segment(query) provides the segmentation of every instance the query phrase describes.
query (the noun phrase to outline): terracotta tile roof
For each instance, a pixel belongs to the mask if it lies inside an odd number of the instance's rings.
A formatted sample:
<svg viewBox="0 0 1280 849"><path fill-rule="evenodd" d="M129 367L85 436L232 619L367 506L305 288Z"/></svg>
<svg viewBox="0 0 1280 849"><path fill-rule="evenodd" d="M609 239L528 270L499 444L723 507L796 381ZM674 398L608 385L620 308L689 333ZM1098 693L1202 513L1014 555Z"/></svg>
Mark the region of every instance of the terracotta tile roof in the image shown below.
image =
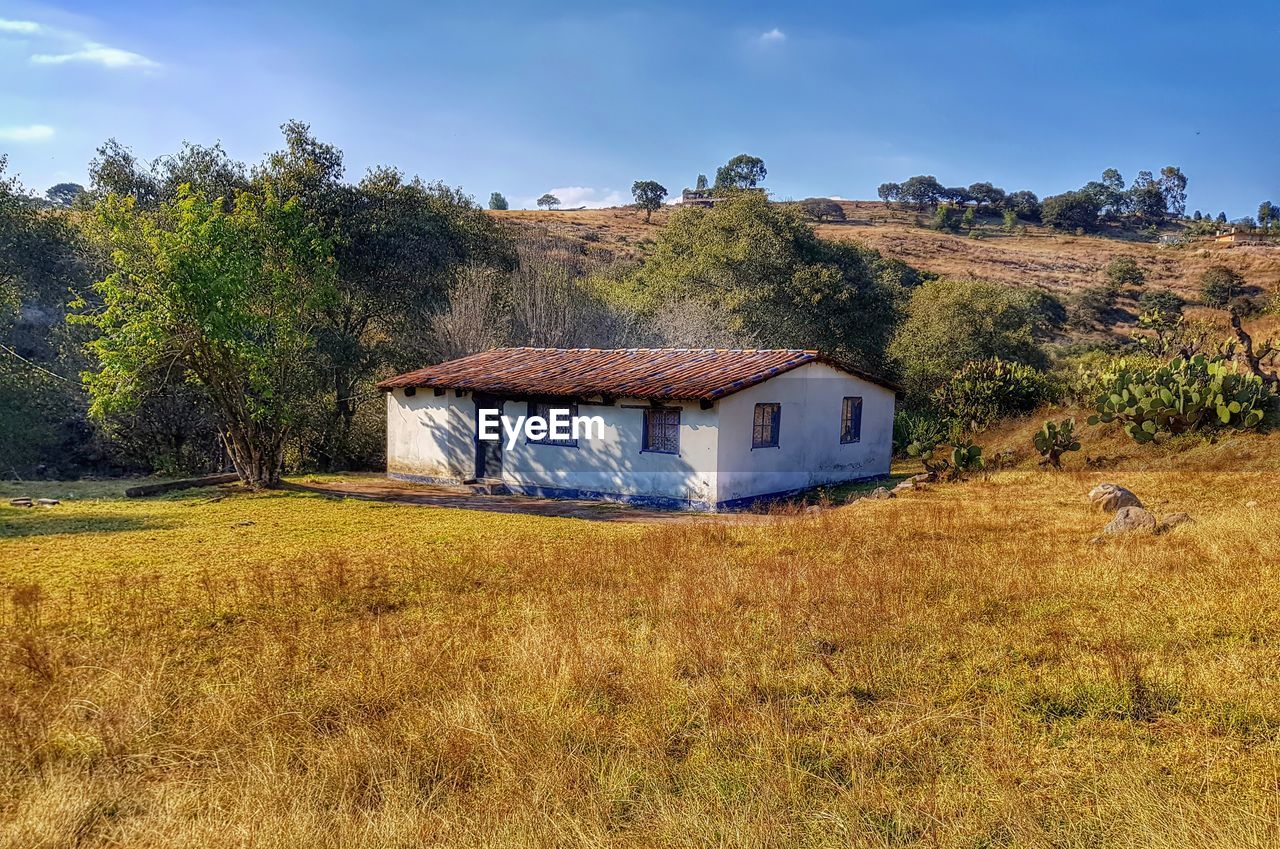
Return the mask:
<svg viewBox="0 0 1280 849"><path fill-rule="evenodd" d="M377 384L383 390L413 387L460 389L507 396L589 397L598 395L663 400L712 400L723 397L810 362L822 362L896 391L897 386L862 372L814 350L616 349L499 348L399 375Z"/></svg>

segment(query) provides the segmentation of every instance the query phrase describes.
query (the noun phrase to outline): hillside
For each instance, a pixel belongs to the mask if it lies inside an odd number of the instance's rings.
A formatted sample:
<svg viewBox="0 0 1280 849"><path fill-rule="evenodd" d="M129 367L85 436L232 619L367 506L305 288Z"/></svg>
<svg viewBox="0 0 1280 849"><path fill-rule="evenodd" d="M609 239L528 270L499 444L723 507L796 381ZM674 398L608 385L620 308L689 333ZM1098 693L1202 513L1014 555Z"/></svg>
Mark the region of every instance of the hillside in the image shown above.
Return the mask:
<svg viewBox="0 0 1280 849"><path fill-rule="evenodd" d="M1035 286L1062 297L1103 280L1103 268L1116 256L1133 255L1147 274L1147 287L1166 287L1192 301L1197 297L1199 277L1209 265L1225 265L1241 273L1249 284L1269 293L1280 285L1280 249L1268 247L1229 247L1200 244L1184 246L1156 244L1128 232L1080 236L1063 234L1041 226L1029 225L1016 234L1006 233L996 217L981 218L976 237L949 234L928 227L929 215L869 201L841 201L847 221L817 225L817 231L826 238L858 241L917 268L945 276L978 278L1015 286ZM639 258L673 210L660 210L647 225L642 214L628 207L555 212L519 211L492 213L521 226L538 228L606 250L615 258ZM1121 308L1133 305L1122 301Z"/></svg>

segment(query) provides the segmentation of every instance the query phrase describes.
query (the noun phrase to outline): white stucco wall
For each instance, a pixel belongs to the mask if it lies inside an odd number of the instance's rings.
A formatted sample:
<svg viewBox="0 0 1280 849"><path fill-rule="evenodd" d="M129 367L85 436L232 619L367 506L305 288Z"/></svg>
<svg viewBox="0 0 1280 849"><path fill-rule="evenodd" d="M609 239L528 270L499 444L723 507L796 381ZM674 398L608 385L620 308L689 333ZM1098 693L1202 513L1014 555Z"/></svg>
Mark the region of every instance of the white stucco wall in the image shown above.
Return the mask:
<svg viewBox="0 0 1280 849"><path fill-rule="evenodd" d="M452 390L438 396L429 387L407 397L402 389L386 393L387 413L387 472L392 474L449 480L463 480L474 473L474 448L472 443L474 404L470 397L457 398Z"/></svg>
<svg viewBox="0 0 1280 849"><path fill-rule="evenodd" d="M610 406L579 404L578 416L600 416L604 421L604 438L596 440L580 439L576 448L550 444L526 443L522 436L515 448L504 450L503 481L513 487L545 487L567 491L563 494L586 493L651 498L665 498L711 503L715 497L714 471L717 453L716 410L701 410L696 402L666 404L681 409L679 455L643 451L643 408L649 406L648 401L623 398ZM509 416L528 414L526 401L507 402L503 413Z"/></svg>
<svg viewBox="0 0 1280 849"><path fill-rule="evenodd" d="M579 416L600 416L605 424L603 440L580 439L576 447L527 442L521 435L513 448L503 450L502 481L514 490L547 495L665 499L701 506L887 474L891 458L894 393L880 386L819 363L811 363L725 398L706 411L696 402L677 402L666 405L681 408L679 455L643 451L643 413L648 401L621 398L612 405L579 404ZM475 476L475 404L470 392L460 399L452 389L439 396L429 387L407 397L402 389L387 393L387 470L390 475L459 481ZM755 403L779 402L782 406L778 448L751 449ZM842 399L846 396L863 397L862 437L858 443L840 444ZM510 417L528 414L526 399L506 400L502 412Z"/></svg>
<svg viewBox="0 0 1280 849"><path fill-rule="evenodd" d="M821 363L810 363L720 400L718 407L717 502L721 502L888 474L892 458L893 391ZM751 448L756 403L781 403L778 448ZM842 403L845 396L860 396L863 400L861 438L857 443L840 443Z"/></svg>

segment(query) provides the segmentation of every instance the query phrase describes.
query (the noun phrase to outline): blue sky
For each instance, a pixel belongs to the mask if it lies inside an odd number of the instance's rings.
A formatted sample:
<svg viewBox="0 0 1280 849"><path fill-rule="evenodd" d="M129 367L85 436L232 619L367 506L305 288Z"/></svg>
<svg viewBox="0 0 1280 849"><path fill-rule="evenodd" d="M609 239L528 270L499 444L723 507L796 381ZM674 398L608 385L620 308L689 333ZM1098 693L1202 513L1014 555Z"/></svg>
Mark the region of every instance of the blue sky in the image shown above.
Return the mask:
<svg viewBox="0 0 1280 849"><path fill-rule="evenodd" d="M774 196L873 198L877 184L924 172L951 186L987 179L1011 191L1028 187L1042 196L1081 185L1114 166L1130 181L1139 170L1178 164L1189 177L1189 208L1246 216L1264 199L1280 200L1280 90L1275 86L1280 10L1276 3L873 3L854 0L836 4L533 2L401 3L249 2L0 2L0 150L27 186L41 191L58 181L87 182L86 166L100 142L113 135L145 159L173 151L184 141L221 142L237 158L253 161L279 146L278 126L290 117L308 121L319 136L344 148L351 177L378 163L462 187L483 202L496 189L520 207L551 189L569 206L627 201L632 180L654 178L675 192L739 152L763 156Z"/></svg>

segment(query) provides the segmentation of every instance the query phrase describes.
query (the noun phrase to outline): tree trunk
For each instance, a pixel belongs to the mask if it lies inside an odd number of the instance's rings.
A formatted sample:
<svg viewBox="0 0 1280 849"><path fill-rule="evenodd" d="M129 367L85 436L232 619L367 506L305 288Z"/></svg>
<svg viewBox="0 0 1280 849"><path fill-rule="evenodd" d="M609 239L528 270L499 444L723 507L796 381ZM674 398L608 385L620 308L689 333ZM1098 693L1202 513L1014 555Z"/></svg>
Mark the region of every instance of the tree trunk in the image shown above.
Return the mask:
<svg viewBox="0 0 1280 849"><path fill-rule="evenodd" d="M1255 350L1252 338L1243 328L1238 310L1232 309L1230 313L1230 324L1238 342L1239 348L1238 360L1242 361L1248 370L1254 375L1261 378L1265 384L1275 388L1280 388L1280 378L1266 372L1261 368L1260 359Z"/></svg>
<svg viewBox="0 0 1280 849"><path fill-rule="evenodd" d="M270 488L279 484L281 474L284 434L273 433L259 425L252 424L245 426L232 424L223 435L235 469L243 483L253 489Z"/></svg>

